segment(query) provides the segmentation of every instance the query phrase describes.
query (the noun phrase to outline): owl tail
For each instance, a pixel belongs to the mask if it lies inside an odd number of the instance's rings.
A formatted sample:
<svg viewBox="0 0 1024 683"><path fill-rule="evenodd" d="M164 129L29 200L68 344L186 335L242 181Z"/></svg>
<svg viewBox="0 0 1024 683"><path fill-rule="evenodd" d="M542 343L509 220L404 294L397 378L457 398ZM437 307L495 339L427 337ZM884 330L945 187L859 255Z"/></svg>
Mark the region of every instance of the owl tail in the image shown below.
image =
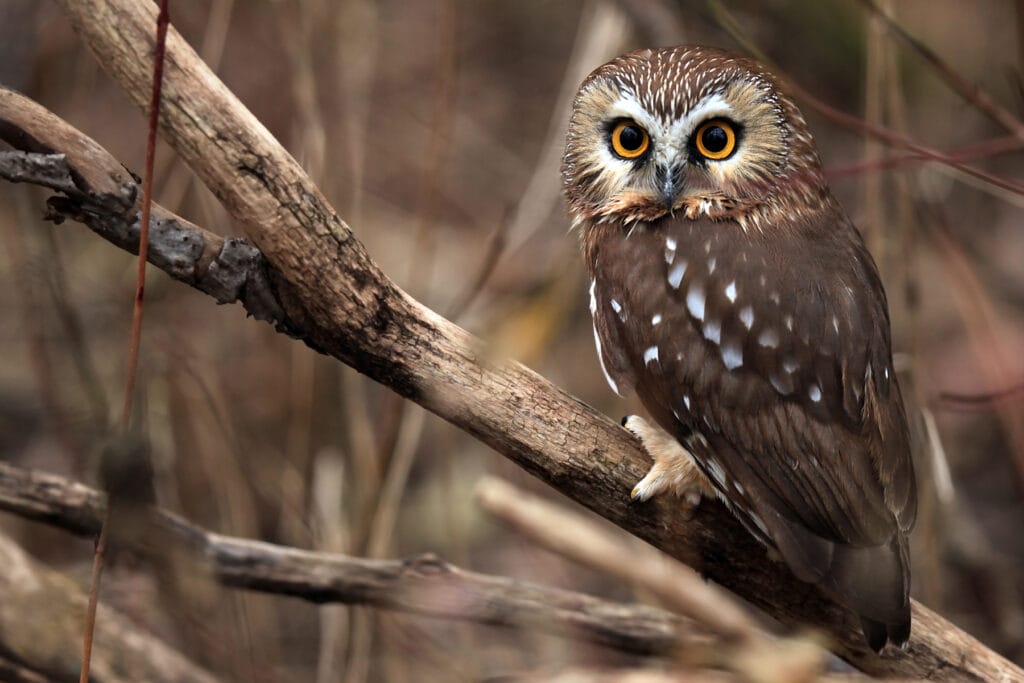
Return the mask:
<svg viewBox="0 0 1024 683"><path fill-rule="evenodd" d="M834 549L832 566L822 582L823 588L858 613L865 638L871 648L878 653L889 641L900 648L905 647L909 640L911 627L911 616L909 596L909 562L906 537L898 531L889 544L875 547L859 547L837 544Z"/></svg>
<svg viewBox="0 0 1024 683"><path fill-rule="evenodd" d="M859 616L866 641L873 650L879 651L889 642L903 648L909 640L911 625L909 593L909 560L906 536L898 529L888 543L876 546L853 546L821 537L799 523L777 515L772 520L772 538L787 564L798 578L817 585L839 603L845 605Z"/></svg>

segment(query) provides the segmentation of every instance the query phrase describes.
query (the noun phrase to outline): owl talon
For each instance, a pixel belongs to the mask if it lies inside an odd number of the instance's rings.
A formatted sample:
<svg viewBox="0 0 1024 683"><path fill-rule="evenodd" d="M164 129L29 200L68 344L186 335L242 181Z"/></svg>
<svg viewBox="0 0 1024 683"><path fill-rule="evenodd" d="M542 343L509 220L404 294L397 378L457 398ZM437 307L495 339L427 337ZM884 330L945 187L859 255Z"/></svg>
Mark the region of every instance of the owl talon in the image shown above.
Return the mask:
<svg viewBox="0 0 1024 683"><path fill-rule="evenodd" d="M640 502L647 501L665 490L672 491L682 498L685 506L689 508L696 507L700 502L703 493L712 491L711 486L697 468L689 454L676 439L658 427L635 415L627 415L622 420L623 426L640 441L646 451L653 459L654 463L644 478L633 487L630 496L632 500Z"/></svg>

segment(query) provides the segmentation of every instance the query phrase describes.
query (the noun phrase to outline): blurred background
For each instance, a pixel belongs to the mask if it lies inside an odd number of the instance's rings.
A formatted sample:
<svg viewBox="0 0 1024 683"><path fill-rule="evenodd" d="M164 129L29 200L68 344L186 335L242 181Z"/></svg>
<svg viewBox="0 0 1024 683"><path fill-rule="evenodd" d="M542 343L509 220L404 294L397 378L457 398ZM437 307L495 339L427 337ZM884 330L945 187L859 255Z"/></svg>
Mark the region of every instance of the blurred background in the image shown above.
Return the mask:
<svg viewBox="0 0 1024 683"><path fill-rule="evenodd" d="M837 195L863 231L882 270L890 298L899 368L921 419L918 469L923 499L913 547L914 596L1018 663L1024 663L1024 195L1015 185L1024 171L1023 143L1006 144L1010 132L948 86L950 71L928 60L858 0L277 0L171 0L171 21L235 93L304 166L383 269L412 295L614 418L636 408L608 391L596 362L577 238L568 231L558 171L570 98L586 73L626 49L682 43L716 45L758 55L820 102L856 118L854 123L802 99ZM464 567L632 601L631 590L536 548L484 517L473 505L472 488L482 473L495 473L549 496L558 496L475 440L342 366L149 268L140 369L140 414L152 443L159 503L220 533L363 556L403 557L428 550ZM135 276L135 259L76 224L52 225L41 220L45 191L0 183L0 460L96 483L96 443L120 405ZM150 574L117 562L106 575L102 598L228 680L465 681L586 664L614 666L628 661L610 650L522 630L499 629L218 589L171 606L161 603ZM145 118L98 67L53 2L2 0L0 4L0 82L23 92L89 134L136 173L144 166ZM1024 1L901 0L885 3L899 23L969 84L977 84L1015 116L1024 115ZM242 234L214 198L168 148L158 149L154 199L215 233ZM92 543L2 514L0 528L38 559L87 586ZM937 149L964 155L984 174L970 174L918 158L864 135L868 126L883 127Z"/></svg>

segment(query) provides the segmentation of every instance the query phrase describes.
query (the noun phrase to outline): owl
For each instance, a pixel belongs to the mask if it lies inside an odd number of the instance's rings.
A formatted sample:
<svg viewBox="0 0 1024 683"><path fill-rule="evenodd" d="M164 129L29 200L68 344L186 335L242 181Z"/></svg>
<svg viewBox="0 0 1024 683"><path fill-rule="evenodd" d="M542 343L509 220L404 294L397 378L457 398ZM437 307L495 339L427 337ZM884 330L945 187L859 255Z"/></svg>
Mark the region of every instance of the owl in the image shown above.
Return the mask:
<svg viewBox="0 0 1024 683"><path fill-rule="evenodd" d="M631 494L640 501L667 490L694 504L704 495L718 497L746 528L802 580L814 584L858 615L869 646L879 652L888 641L904 647L910 636L908 535L916 516L916 488L905 413L893 365L887 302L878 271L856 228L829 191L806 120L776 79L757 62L709 47L678 47L628 53L598 68L583 82L574 100L561 171L573 224L578 226L590 281L590 301L598 358L610 387L620 396L635 391L651 419L629 416L623 424L640 439L655 463Z"/></svg>

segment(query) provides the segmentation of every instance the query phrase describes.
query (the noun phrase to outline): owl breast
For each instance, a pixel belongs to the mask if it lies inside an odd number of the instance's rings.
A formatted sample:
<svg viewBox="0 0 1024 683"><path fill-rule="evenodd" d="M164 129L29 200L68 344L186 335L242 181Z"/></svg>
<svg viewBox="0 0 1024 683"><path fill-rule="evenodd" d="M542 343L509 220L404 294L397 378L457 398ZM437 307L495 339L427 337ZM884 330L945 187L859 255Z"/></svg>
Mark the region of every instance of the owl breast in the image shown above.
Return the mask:
<svg viewBox="0 0 1024 683"><path fill-rule="evenodd" d="M885 304L857 252L859 240L809 240L798 234L789 242L776 236L770 241L747 233L734 223L668 218L629 229L594 225L585 244L591 270L595 335L603 367L613 387L622 394L633 387L656 422L686 445L721 496L732 502L753 533L770 545L779 544L766 517L777 513L821 538L865 545L885 544L898 528L873 451L891 451L899 463L906 445L901 423L883 430L896 436L881 441L878 427L865 423L866 394L871 392L887 405L894 401ZM903 471L895 508L901 511L912 494Z"/></svg>

